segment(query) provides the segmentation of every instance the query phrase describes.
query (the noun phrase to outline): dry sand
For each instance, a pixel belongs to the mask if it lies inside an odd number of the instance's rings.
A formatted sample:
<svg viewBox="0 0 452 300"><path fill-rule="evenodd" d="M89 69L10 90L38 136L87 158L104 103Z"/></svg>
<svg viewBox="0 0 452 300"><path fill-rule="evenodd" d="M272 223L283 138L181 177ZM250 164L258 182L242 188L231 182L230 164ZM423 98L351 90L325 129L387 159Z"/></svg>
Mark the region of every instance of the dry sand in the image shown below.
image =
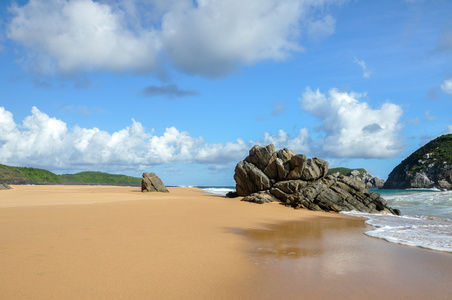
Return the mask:
<svg viewBox="0 0 452 300"><path fill-rule="evenodd" d="M392 244L362 235L368 229L363 220L332 213L320 213L290 209L278 204L259 205L207 194L192 188L169 188L170 193L140 193L139 188L121 187L73 186L13 186L13 190L0 191L0 299L289 299L452 299L452 254Z"/></svg>

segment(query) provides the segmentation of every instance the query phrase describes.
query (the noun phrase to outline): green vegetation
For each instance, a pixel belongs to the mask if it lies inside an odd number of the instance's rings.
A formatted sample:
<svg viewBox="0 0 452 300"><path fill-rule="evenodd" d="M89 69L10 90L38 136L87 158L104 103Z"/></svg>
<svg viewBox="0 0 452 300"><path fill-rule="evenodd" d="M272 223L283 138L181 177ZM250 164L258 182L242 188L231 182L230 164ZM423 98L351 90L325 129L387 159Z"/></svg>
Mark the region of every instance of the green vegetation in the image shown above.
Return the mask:
<svg viewBox="0 0 452 300"><path fill-rule="evenodd" d="M99 172L82 172L74 174L68 174L58 175L44 169L17 167L13 167L0 164L0 183L17 184L88 184L111 185L122 185L141 186L141 178L123 175L111 174Z"/></svg>
<svg viewBox="0 0 452 300"><path fill-rule="evenodd" d="M1 182L21 184L41 183L42 184L57 184L61 183L61 179L55 174L49 171L42 169L33 168L15 167L8 166L0 164L0 180Z"/></svg>
<svg viewBox="0 0 452 300"><path fill-rule="evenodd" d="M66 174L60 175L63 184L94 184L117 185L128 185L137 186L141 185L141 178L136 177L132 177L124 175L120 175L97 172L86 171L78 173L74 174Z"/></svg>
<svg viewBox="0 0 452 300"><path fill-rule="evenodd" d="M426 165L421 165L418 161L424 159L424 155L428 153L432 154L429 160L434 160L440 163L445 162L448 164L452 164L452 134L446 134L448 135L443 135L431 141L413 153L407 158L400 163L391 173L398 174L403 174L404 170L407 170L411 172L417 172L422 171L427 169Z"/></svg>
<svg viewBox="0 0 452 300"><path fill-rule="evenodd" d="M338 167L336 168L331 168L328 170L328 174L340 173L340 174L345 176L349 176L353 170L355 170L359 171L359 174L362 175L368 172L365 169L361 168L355 169L351 169L343 167Z"/></svg>

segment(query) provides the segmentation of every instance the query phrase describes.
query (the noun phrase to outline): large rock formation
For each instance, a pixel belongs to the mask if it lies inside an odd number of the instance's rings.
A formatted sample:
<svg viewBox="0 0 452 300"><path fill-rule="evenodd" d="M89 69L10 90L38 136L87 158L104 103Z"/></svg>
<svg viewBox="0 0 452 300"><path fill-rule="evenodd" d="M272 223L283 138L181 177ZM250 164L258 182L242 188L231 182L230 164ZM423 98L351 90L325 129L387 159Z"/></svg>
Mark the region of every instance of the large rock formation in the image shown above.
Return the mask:
<svg viewBox="0 0 452 300"><path fill-rule="evenodd" d="M431 141L416 151L394 168L388 177L383 188L390 189L423 188L436 188L444 190L452 190L452 134L443 135Z"/></svg>
<svg viewBox="0 0 452 300"><path fill-rule="evenodd" d="M150 173L146 172L142 174L143 180L142 178L141 188L142 192L169 192L161 180L154 172Z"/></svg>
<svg viewBox="0 0 452 300"><path fill-rule="evenodd" d="M312 210L335 211L335 212L355 210L365 212L386 212L394 214L401 214L398 210L388 207L385 200L377 193L371 193L364 183L342 175L328 175L328 162L318 158L307 158L302 154L298 154L286 148L275 152L274 144L263 147L255 146L249 151L249 156L237 164L234 177L236 184L237 196L243 196L244 201L262 203L278 201L295 208L304 208Z"/></svg>
<svg viewBox="0 0 452 300"><path fill-rule="evenodd" d="M382 188L385 182L385 180L381 179L370 174L367 170L363 169L352 169L340 167L336 168L330 168L327 174L331 174L335 175L337 173L350 177L356 180L361 181L366 184L367 188Z"/></svg>

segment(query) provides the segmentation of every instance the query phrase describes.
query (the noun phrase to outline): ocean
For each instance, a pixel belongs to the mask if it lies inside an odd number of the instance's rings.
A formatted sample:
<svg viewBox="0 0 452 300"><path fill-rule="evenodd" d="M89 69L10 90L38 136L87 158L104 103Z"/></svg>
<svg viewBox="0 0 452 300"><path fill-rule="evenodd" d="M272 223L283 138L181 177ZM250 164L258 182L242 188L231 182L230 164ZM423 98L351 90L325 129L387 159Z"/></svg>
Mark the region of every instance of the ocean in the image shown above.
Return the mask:
<svg viewBox="0 0 452 300"><path fill-rule="evenodd" d="M443 191L427 189L390 190L372 189L370 191L377 191L387 201L389 206L401 210L401 216L397 216L380 214L371 214L352 211L343 213L349 215L366 218L366 224L371 225L374 229L364 233L372 237L384 239L389 242L452 253L452 191ZM202 189L209 193L224 196L228 192L235 191L235 187L231 186L215 187L199 186L198 188Z"/></svg>

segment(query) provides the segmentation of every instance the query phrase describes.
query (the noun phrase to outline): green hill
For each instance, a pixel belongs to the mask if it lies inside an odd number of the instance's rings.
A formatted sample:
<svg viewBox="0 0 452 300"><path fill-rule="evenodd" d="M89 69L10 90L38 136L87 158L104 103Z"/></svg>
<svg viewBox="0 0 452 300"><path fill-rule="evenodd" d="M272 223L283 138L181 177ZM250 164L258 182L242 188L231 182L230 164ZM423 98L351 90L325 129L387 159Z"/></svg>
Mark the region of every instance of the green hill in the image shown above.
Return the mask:
<svg viewBox="0 0 452 300"><path fill-rule="evenodd" d="M400 189L411 188L427 188L452 189L452 134L447 134L436 138L414 152L393 169L389 176L384 188Z"/></svg>
<svg viewBox="0 0 452 300"><path fill-rule="evenodd" d="M141 178L115 174L111 174L100 172L93 172L87 171L74 174L66 174L58 175L44 169L20 167L14 167L0 164L0 183L13 184L85 184L108 185L124 185L141 186Z"/></svg>
<svg viewBox="0 0 452 300"><path fill-rule="evenodd" d="M62 182L59 176L49 171L43 169L20 167L14 167L0 164L0 182L4 183L13 184L32 184L36 183L43 184L58 184Z"/></svg>
<svg viewBox="0 0 452 300"><path fill-rule="evenodd" d="M132 177L124 175L111 174L100 172L87 171L74 174L66 174L60 175L61 180L63 184L93 184L116 185L128 185L137 186L141 185L141 178L136 177Z"/></svg>

